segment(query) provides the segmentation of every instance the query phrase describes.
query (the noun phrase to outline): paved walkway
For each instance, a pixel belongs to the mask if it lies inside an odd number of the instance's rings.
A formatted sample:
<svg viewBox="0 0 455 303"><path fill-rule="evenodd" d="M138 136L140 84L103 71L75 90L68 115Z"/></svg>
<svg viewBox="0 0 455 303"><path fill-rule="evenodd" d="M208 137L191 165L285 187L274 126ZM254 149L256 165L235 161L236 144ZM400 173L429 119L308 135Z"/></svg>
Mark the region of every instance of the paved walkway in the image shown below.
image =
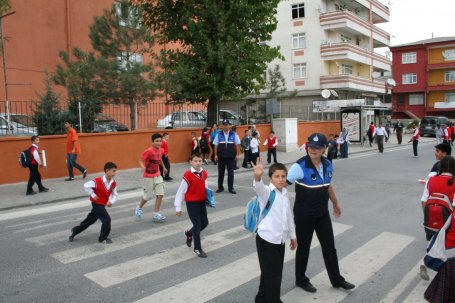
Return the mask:
<svg viewBox="0 0 455 303"><path fill-rule="evenodd" d="M25 196L26 188L26 182L22 182L13 184L0 185L0 211L16 208L44 204L61 202L74 199L87 197L83 189L83 184L87 181L99 175L100 174L89 174L85 180L79 177L74 181L65 183L64 178L49 179L43 180L43 185L51 190L45 193L40 193L30 196ZM117 172L116 180L117 180L119 192L137 190L141 188L142 180L140 169L135 169L121 170ZM303 156L303 152L299 151L293 152L277 152L278 161L286 164L290 164L294 162L299 158ZM187 163L171 164L171 176L175 178L173 182L180 182L182 174L190 167ZM368 152L377 152L377 146L370 147L368 144L364 146L360 144L351 144L349 147L349 154L363 153ZM216 178L217 174L217 165L209 164L204 166L211 178ZM385 144L385 152L389 148L398 147L396 136L392 133L391 140ZM435 138L423 137L418 144L431 144L435 143ZM412 153L412 144L408 143L410 136L408 133L403 136L403 145L409 145L409 152ZM245 173L249 170L240 167L234 174ZM262 159L266 159L266 152L261 152ZM239 159L240 166L242 159ZM345 160L335 160L339 162Z"/></svg>

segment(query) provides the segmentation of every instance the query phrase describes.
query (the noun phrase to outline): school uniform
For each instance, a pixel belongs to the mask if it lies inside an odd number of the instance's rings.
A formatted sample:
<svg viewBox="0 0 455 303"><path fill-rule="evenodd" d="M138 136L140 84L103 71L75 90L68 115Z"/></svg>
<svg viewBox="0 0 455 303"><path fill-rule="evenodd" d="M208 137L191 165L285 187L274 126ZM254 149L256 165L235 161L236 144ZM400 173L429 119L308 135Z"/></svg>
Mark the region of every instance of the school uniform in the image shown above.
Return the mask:
<svg viewBox="0 0 455 303"><path fill-rule="evenodd" d="M266 185L261 181L253 181L253 186L255 191L258 196L260 207L262 212L267 203L271 192L275 191L275 198L266 217L259 223L256 238L256 245L261 271L259 290L255 298L255 302L258 303L264 302L271 303L283 302L280 299L280 290L281 286L283 265L285 253L285 241L288 239L296 239L296 233L289 201L287 189L283 188L280 192L273 184Z"/></svg>
<svg viewBox="0 0 455 303"><path fill-rule="evenodd" d="M163 168L160 166L159 166L161 174L161 175L163 178L163 180L168 181L172 180L170 177L170 169L169 154L169 150L167 142L163 137L161 147L163 151L162 160L163 164L167 170L167 173L164 173Z"/></svg>
<svg viewBox="0 0 455 303"><path fill-rule="evenodd" d="M104 176L96 178L84 184L84 190L89 193L92 206L92 210L82 222L77 226L73 227L71 238L75 236L83 231L93 224L99 219L102 223L99 239L99 243L107 239L110 233L111 227L111 219L105 207L108 202L115 203L118 197L116 180L112 179L108 182L105 175ZM97 200L93 199L98 196Z"/></svg>
<svg viewBox="0 0 455 303"><path fill-rule="evenodd" d="M259 142L257 138L253 137L250 142L251 160L251 162L255 165L256 165L257 159L259 156Z"/></svg>
<svg viewBox="0 0 455 303"><path fill-rule="evenodd" d="M271 157L273 154L274 163L277 163L276 151L276 147L278 144L277 136L276 138L275 136L272 138L268 137L265 141L263 145L268 147L267 158L267 163L270 164L271 162Z"/></svg>
<svg viewBox="0 0 455 303"><path fill-rule="evenodd" d="M193 226L191 229L186 232L186 235L193 238L194 244L194 249L201 251L201 247L200 232L208 226L208 222L206 206L206 193L205 188L208 187L207 182L207 172L201 168L200 171L197 171L192 167L184 173L183 178L176 194L174 204L177 212L181 211L182 200L186 202L187 211Z"/></svg>
<svg viewBox="0 0 455 303"><path fill-rule="evenodd" d="M28 167L30 172L26 193L29 195L33 193L33 185L36 183L40 192L48 190L42 185L41 178L41 176L39 172L38 166L41 165L41 162L38 151L38 147L36 144L32 144L30 148L30 153L31 161L29 167Z"/></svg>

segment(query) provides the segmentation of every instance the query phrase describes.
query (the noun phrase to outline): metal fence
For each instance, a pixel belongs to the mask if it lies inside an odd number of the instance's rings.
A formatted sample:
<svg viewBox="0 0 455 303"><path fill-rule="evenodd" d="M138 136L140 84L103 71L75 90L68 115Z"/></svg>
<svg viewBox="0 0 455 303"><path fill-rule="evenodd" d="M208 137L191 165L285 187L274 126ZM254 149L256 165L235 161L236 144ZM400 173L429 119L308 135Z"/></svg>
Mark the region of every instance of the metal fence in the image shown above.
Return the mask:
<svg viewBox="0 0 455 303"><path fill-rule="evenodd" d="M83 105L70 112L66 103L60 104L60 109L56 112L52 113L45 109L39 107L39 102L33 101L9 101L9 123L7 115L7 105L5 101L0 101L0 136L30 136L36 134L65 134L64 123L68 118L73 120L75 128L83 132L112 132L144 129L190 127L202 127L206 125L207 115L207 104L168 104L161 102L152 102L130 106L126 104L116 104L103 105L100 112L92 115L91 120L86 117L91 115L85 110ZM312 113L312 107L278 103L278 106L272 115L265 100L258 100L254 102L221 102L218 107L218 117L220 122L224 119L228 119L236 125L243 124L251 124L270 123L272 118L297 118L301 120L332 120L337 119L337 113Z"/></svg>

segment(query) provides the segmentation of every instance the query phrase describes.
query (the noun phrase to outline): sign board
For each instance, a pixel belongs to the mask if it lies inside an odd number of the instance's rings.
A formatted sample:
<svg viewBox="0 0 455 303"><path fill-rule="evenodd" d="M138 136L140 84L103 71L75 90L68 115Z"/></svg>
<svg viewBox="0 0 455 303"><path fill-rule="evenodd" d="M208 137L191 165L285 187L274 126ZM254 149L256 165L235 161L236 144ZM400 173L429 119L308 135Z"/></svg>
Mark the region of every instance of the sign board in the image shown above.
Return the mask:
<svg viewBox="0 0 455 303"><path fill-rule="evenodd" d="M341 119L342 127L342 128L346 128L348 132L349 140L355 142L355 141L360 142L361 142L360 117L361 112L349 112L345 113L342 113Z"/></svg>
<svg viewBox="0 0 455 303"><path fill-rule="evenodd" d="M350 99L348 100L314 100L313 103L313 112L338 112L340 109L340 107L344 107L355 106L365 105L365 99Z"/></svg>

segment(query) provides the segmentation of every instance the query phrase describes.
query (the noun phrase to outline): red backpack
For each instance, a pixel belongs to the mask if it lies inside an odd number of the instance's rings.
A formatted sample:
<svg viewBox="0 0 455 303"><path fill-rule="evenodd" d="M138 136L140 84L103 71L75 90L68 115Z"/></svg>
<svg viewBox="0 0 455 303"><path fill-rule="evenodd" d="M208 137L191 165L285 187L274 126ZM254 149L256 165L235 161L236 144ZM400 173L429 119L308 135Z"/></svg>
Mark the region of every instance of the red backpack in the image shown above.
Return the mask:
<svg viewBox="0 0 455 303"><path fill-rule="evenodd" d="M444 225L447 219L449 218L453 211L453 207L451 202L449 198L445 195L440 193L432 193L424 205L424 226L427 240L430 240L432 236L438 232Z"/></svg>

